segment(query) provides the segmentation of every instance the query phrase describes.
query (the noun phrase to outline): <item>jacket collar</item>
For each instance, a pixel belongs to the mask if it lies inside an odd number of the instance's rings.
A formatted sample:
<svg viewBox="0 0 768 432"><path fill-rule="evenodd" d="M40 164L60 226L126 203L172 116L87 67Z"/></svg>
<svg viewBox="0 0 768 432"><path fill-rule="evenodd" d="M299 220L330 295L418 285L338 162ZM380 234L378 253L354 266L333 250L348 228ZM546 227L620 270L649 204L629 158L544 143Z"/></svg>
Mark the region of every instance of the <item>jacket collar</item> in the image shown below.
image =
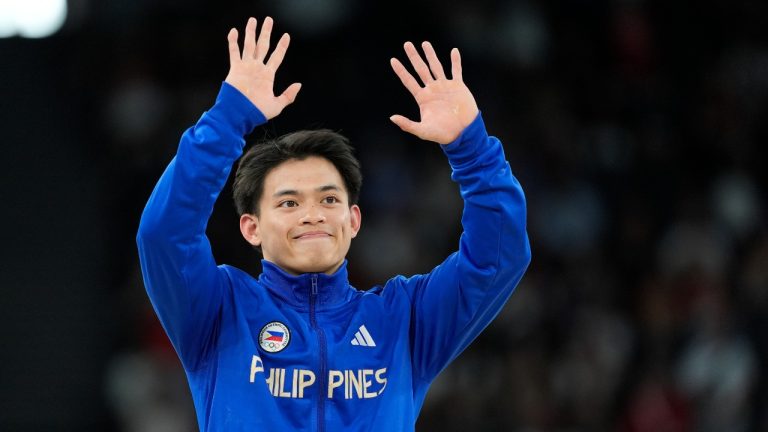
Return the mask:
<svg viewBox="0 0 768 432"><path fill-rule="evenodd" d="M298 307L309 307L311 301L313 281L316 285L316 309L325 308L339 304L351 298L355 290L349 285L346 259L337 271L330 276L323 273L306 273L299 275L290 274L272 262L262 259L262 272L258 279L266 288L283 301Z"/></svg>

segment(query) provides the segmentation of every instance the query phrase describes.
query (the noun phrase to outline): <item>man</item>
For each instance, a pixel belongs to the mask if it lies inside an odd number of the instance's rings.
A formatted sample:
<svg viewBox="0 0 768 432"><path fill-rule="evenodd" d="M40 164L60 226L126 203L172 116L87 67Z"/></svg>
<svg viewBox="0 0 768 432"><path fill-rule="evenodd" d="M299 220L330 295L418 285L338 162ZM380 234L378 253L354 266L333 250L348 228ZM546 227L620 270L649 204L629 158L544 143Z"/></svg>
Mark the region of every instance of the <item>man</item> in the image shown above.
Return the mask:
<svg viewBox="0 0 768 432"><path fill-rule="evenodd" d="M235 28L229 32L230 69L214 106L183 135L177 152L152 194L142 217L137 239L145 283L152 303L184 366L190 385L201 431L269 431L397 431L412 430L430 383L494 318L522 276L530 260L523 192L511 173L499 141L487 135L472 94L463 83L458 49L451 52L451 79L447 78L431 44L423 43L426 63L411 43L405 43L406 52L423 86L394 58L392 68L419 105L421 120L417 123L396 114L390 119L403 130L440 145L451 165L465 202L459 250L427 274L410 277L396 276L383 286L360 292L348 285L345 256L361 225L361 212L356 203L360 185L359 167L343 137L328 131L303 131L253 148L241 160L234 187L243 238L263 251L263 272L257 280L230 266L217 266L204 231L214 204L244 146L244 135L277 115L296 98L301 84L291 84L280 96L273 96L274 77L288 48L289 36L284 34L267 60L273 20L265 19L257 40L255 19L248 20L241 54Z"/></svg>

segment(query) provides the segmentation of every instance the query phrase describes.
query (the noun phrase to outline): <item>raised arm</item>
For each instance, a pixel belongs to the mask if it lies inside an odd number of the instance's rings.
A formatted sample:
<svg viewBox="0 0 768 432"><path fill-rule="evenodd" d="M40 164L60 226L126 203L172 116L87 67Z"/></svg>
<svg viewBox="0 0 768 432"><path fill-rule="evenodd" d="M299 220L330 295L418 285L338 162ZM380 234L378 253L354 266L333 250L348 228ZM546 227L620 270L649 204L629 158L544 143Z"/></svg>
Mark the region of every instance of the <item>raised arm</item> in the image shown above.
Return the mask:
<svg viewBox="0 0 768 432"><path fill-rule="evenodd" d="M242 153L244 137L258 125L277 115L294 100L300 88L300 84L292 84L280 96L275 96L273 90L274 77L289 45L289 35L283 35L269 59L265 62L273 21L266 18L256 41L256 20L252 18L247 22L242 53L239 48L235 28L229 34L230 70L213 107L202 115L197 124L183 133L177 153L159 180L143 212L137 236L140 261L146 288L156 312L183 362L190 369L196 369L216 343L216 322L227 287L226 277L216 265L205 230L215 202L229 175L232 165Z"/></svg>
<svg viewBox="0 0 768 432"><path fill-rule="evenodd" d="M404 130L423 139L439 143L452 167L452 179L459 184L464 204L462 219L463 230L457 251L429 273L400 280L411 299L413 320L411 338L414 373L422 385L417 387L417 392L423 392L430 381L478 335L497 315L521 278L530 261L530 250L526 229L526 206L522 189L512 174L499 140L488 136L473 96L463 81L460 55L457 49L451 51L452 77L447 78L432 46L425 41L422 45L427 62L422 58L411 43L405 43L405 52L423 85L419 84L397 59L390 60L394 71L418 103L421 118L417 123L396 114L391 120Z"/></svg>

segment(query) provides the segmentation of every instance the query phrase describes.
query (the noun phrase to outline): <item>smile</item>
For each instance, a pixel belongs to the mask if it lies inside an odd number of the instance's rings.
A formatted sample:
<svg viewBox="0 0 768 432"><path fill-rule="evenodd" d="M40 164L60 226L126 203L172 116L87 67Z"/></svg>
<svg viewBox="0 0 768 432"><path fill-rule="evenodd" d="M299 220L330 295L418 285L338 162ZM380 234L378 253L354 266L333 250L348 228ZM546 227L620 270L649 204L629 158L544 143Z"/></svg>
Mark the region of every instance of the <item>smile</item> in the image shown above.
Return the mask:
<svg viewBox="0 0 768 432"><path fill-rule="evenodd" d="M304 233L294 238L297 239L308 239L325 238L330 237L330 234L320 231L314 231L310 232Z"/></svg>

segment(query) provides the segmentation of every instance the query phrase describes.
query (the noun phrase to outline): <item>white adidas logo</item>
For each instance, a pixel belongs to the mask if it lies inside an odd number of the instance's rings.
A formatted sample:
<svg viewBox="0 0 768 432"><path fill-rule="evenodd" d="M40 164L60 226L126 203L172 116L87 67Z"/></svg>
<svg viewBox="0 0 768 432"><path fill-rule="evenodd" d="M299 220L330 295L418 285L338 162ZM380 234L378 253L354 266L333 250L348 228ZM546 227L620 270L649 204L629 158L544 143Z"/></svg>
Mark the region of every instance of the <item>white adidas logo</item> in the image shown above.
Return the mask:
<svg viewBox="0 0 768 432"><path fill-rule="evenodd" d="M352 345L358 346L371 347L375 347L376 345L373 339L367 329L366 329L365 325L361 325L358 330L355 334L355 338L351 342Z"/></svg>

